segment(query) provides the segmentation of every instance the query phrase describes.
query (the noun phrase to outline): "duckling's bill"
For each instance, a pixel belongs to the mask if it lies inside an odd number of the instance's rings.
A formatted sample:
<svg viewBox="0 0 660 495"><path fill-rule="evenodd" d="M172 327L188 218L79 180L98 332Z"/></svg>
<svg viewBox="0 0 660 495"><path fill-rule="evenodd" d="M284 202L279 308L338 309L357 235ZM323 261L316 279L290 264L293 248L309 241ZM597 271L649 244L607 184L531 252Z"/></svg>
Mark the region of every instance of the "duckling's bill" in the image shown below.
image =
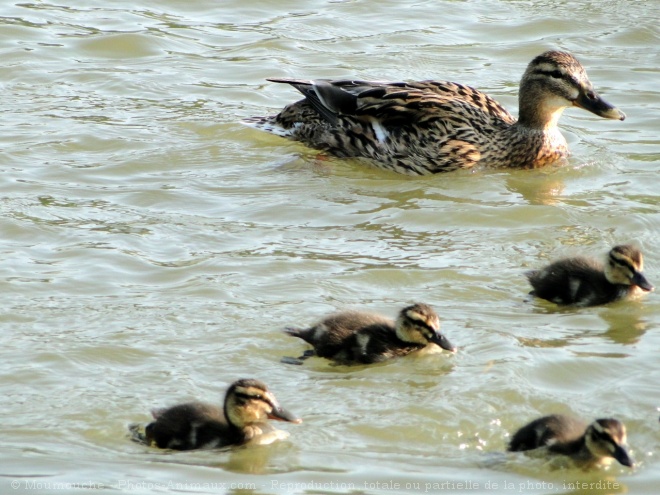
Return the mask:
<svg viewBox="0 0 660 495"><path fill-rule="evenodd" d="M640 288L645 291L648 292L654 291L655 287L651 284L641 272L636 272L632 279L632 283Z"/></svg>
<svg viewBox="0 0 660 495"><path fill-rule="evenodd" d="M614 451L612 455L614 459L624 466L630 467L634 467L634 462L627 450L621 446L616 446Z"/></svg>
<svg viewBox="0 0 660 495"><path fill-rule="evenodd" d="M278 408L273 408L271 412L267 415L269 419L276 420L285 421L290 422L295 424L299 424L303 422L303 420L285 409L281 407L276 407Z"/></svg>
<svg viewBox="0 0 660 495"><path fill-rule="evenodd" d="M448 351L452 353L457 353L457 347L452 344L443 334L436 332L431 339L431 343L432 342L439 346L443 349Z"/></svg>

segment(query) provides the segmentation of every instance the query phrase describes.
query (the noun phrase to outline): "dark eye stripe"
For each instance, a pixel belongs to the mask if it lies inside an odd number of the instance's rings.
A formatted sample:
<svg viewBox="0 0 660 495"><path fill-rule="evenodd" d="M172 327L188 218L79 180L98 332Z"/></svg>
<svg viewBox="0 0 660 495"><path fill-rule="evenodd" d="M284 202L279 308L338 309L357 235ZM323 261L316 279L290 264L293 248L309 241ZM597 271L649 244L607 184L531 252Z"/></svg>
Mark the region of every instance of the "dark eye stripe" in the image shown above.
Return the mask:
<svg viewBox="0 0 660 495"><path fill-rule="evenodd" d="M427 322L421 319L415 318L409 316L409 320L416 326L424 328L429 328L429 326Z"/></svg>
<svg viewBox="0 0 660 495"><path fill-rule="evenodd" d="M418 321L416 322L418 326L429 331L432 335L436 333L436 329L426 322Z"/></svg>
<svg viewBox="0 0 660 495"><path fill-rule="evenodd" d="M621 259L614 257L610 256L610 261L613 263L618 265L629 269L634 271L635 269L634 267L629 260L625 259Z"/></svg>
<svg viewBox="0 0 660 495"><path fill-rule="evenodd" d="M605 431L601 432L595 429L593 431L593 437L602 441L606 443L609 443L615 446L619 445L617 443L609 432Z"/></svg>
<svg viewBox="0 0 660 495"><path fill-rule="evenodd" d="M235 392L235 396L238 398L246 400L261 400L265 402L270 403L269 402L266 398L261 395L255 395L239 392Z"/></svg>
<svg viewBox="0 0 660 495"><path fill-rule="evenodd" d="M557 70L548 71L546 70L538 70L534 72L548 76L559 79L563 79L565 76L561 71Z"/></svg>

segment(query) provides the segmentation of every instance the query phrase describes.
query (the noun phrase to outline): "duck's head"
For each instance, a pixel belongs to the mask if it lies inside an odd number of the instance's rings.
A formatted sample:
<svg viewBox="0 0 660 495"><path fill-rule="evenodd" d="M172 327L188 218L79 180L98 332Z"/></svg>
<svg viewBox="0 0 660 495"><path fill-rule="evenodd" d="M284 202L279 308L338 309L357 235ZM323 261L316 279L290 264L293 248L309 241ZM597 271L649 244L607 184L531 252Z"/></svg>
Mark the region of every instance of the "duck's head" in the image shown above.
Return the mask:
<svg viewBox="0 0 660 495"><path fill-rule="evenodd" d="M442 348L451 352L456 352L456 347L441 333L440 328L439 318L435 311L429 305L418 303L401 309L396 322L396 332L398 337L403 341L427 346L430 342L436 344Z"/></svg>
<svg viewBox="0 0 660 495"><path fill-rule="evenodd" d="M612 248L608 253L605 268L605 276L611 283L625 285L637 286L642 290L648 292L653 291L654 287L646 278L643 274L643 256L640 250L631 245L619 245Z"/></svg>
<svg viewBox="0 0 660 495"><path fill-rule="evenodd" d="M528 66L520 83L519 102L519 122L524 125L536 128L550 128L555 126L564 108L574 106L584 109L601 117L609 119L624 120L626 115L615 107L600 97L593 87L584 68L577 59L568 53L559 51L547 51L533 59Z"/></svg>
<svg viewBox="0 0 660 495"><path fill-rule="evenodd" d="M613 458L621 464L628 467L633 467L634 462L629 453L626 444L626 430L624 425L619 420L608 418L606 419L598 419L589 425L585 434L585 440L587 448L595 457L604 459Z"/></svg>
<svg viewBox="0 0 660 495"><path fill-rule="evenodd" d="M227 421L234 426L241 428L257 423L264 423L269 419L281 420L300 424L302 420L280 406L276 398L261 381L253 379L242 379L233 383L227 391L224 406Z"/></svg>

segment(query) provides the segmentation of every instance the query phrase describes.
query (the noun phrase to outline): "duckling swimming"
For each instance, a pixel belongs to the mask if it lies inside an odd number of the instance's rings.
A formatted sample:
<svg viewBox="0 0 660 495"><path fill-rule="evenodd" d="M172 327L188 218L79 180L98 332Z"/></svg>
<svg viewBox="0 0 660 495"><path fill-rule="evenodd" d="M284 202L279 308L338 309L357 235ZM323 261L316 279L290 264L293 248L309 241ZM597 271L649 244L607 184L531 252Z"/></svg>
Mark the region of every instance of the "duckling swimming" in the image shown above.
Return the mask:
<svg viewBox="0 0 660 495"><path fill-rule="evenodd" d="M155 420L146 426L144 436L147 444L163 448L179 450L206 449L249 443L263 445L288 437L288 433L276 429L266 421L270 418L298 424L303 421L280 406L275 397L261 381L250 379L242 379L233 383L226 392L223 407L199 402L184 403L167 408L151 410Z"/></svg>
<svg viewBox="0 0 660 495"><path fill-rule="evenodd" d="M525 274L533 288L530 294L561 305L590 306L604 304L623 299L631 298L655 289L643 274L643 256L640 250L631 245L619 245L612 248L608 253L605 265L596 260L583 257L568 258L557 261L540 270L529 271Z"/></svg>
<svg viewBox="0 0 660 495"><path fill-rule="evenodd" d="M314 351L305 353L299 360L304 359L312 355L330 359L339 364L370 364L425 350L432 352L444 349L453 353L457 350L441 332L438 315L429 305L417 303L402 309L395 321L381 315L359 311L348 311L332 314L308 329L286 328L286 333L303 339L314 347ZM302 364L298 361L294 364Z"/></svg>
<svg viewBox="0 0 660 495"><path fill-rule="evenodd" d="M304 95L304 99L285 107L278 115L244 119L247 125L301 142L339 157L367 158L380 168L410 175L425 175L477 166L528 168L541 167L568 156L567 142L556 126L564 109L574 105L607 119L625 120L625 114L601 98L594 89L583 66L569 53L558 51L546 51L530 62L520 82L518 120L491 97L471 87L456 83L439 81L405 82L376 82L345 80L304 80L280 78L267 79L273 82L290 84Z"/></svg>
<svg viewBox="0 0 660 495"><path fill-rule="evenodd" d="M634 463L626 447L626 430L624 425L616 419L599 419L588 425L581 420L561 414L552 414L535 420L518 430L513 436L508 447L508 451L525 451L547 446L547 453L569 456L580 467L587 468L608 465L614 459L624 466L633 467Z"/></svg>

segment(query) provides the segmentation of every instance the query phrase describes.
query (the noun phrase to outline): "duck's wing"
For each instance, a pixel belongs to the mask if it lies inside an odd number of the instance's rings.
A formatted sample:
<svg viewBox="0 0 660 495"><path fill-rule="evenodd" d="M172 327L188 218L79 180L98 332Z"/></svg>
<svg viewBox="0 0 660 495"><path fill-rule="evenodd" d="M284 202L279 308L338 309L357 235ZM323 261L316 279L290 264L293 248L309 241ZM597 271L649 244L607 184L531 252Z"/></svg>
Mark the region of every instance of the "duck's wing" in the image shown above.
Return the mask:
<svg viewBox="0 0 660 495"><path fill-rule="evenodd" d="M270 82L286 83L291 85L304 95L307 101L324 119L332 124L336 124L338 115L357 116L361 114L358 109L364 98L368 98L371 91L377 88L381 88L380 83L348 80L306 80L283 78L268 78Z"/></svg>
<svg viewBox="0 0 660 495"><path fill-rule="evenodd" d="M464 103L475 110L495 119L499 119L509 124L513 124L516 120L500 103L488 95L472 87L453 82L443 81L428 80L419 82L404 82L395 84L435 94L441 101L451 101Z"/></svg>
<svg viewBox="0 0 660 495"><path fill-rule="evenodd" d="M272 78L268 81L290 84L304 95L308 103L330 124L336 124L340 116L349 116L363 120L376 121L387 127L420 124L440 119L455 119L459 116L483 121L494 119L510 124L516 121L499 103L487 95L473 88L455 83L435 81L409 82L373 82L354 80L307 80L280 78Z"/></svg>

